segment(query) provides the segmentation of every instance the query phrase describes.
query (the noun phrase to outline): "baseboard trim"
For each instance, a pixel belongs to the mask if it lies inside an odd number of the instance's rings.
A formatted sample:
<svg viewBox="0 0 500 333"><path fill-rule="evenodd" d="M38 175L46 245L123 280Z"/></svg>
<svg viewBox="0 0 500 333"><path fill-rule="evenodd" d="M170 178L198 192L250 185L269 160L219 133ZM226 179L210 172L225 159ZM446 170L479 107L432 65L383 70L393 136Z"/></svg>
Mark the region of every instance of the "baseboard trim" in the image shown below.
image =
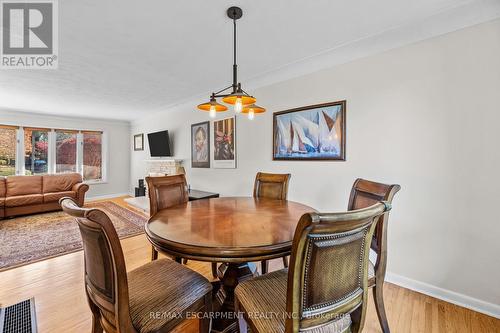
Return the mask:
<svg viewBox="0 0 500 333"><path fill-rule="evenodd" d="M422 282L418 281L393 273L387 272L386 277L386 281L408 289L440 299L444 301L458 305L484 314L500 319L500 305L487 302L449 290L438 287Z"/></svg>
<svg viewBox="0 0 500 333"><path fill-rule="evenodd" d="M130 195L130 193L126 192L122 192L124 193L117 193L104 195L96 196L90 196L86 197L86 201L92 201L108 199L124 196Z"/></svg>

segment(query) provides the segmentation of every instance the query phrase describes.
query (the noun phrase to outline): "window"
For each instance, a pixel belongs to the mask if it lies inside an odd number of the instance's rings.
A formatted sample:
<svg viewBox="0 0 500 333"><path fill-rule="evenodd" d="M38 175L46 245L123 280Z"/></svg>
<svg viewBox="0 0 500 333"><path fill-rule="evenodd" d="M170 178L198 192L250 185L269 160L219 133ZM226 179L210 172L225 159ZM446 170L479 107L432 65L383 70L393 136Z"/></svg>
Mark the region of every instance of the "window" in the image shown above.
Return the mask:
<svg viewBox="0 0 500 333"><path fill-rule="evenodd" d="M17 137L16 127L6 126L0 125L0 176L7 176L16 174L16 147L17 142L16 135Z"/></svg>
<svg viewBox="0 0 500 333"><path fill-rule="evenodd" d="M22 127L0 124L0 176L48 174L76 172L82 174L83 180L90 182L102 182L106 180L106 162L103 155L106 151L106 135L100 131L85 131L65 129L57 129Z"/></svg>
<svg viewBox="0 0 500 333"><path fill-rule="evenodd" d="M49 130L43 129L36 129L24 128L24 139L25 161L25 174L28 175L48 173L48 149L49 145L48 140L48 136Z"/></svg>
<svg viewBox="0 0 500 333"><path fill-rule="evenodd" d="M102 180L102 132L83 132L83 180Z"/></svg>
<svg viewBox="0 0 500 333"><path fill-rule="evenodd" d="M77 131L64 131L58 130L55 132L56 154L55 152L56 162L56 173L77 172Z"/></svg>

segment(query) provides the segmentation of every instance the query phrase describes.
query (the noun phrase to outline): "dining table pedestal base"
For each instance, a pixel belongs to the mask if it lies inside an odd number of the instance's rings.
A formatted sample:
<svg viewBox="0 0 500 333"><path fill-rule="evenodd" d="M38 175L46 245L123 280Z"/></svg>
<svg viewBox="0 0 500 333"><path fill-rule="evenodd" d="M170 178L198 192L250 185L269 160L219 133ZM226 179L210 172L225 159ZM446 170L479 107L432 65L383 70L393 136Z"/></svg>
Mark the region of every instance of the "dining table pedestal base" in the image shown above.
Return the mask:
<svg viewBox="0 0 500 333"><path fill-rule="evenodd" d="M217 270L220 283L220 287L215 296L214 309L217 313L212 322L212 332L222 332L226 333L233 332L238 332L238 320L234 305L234 291L239 282L257 276L256 267L253 263L222 263Z"/></svg>
<svg viewBox="0 0 500 333"><path fill-rule="evenodd" d="M256 271L254 262L258 262L290 255L294 233L298 222L302 215L316 210L306 205L291 201L266 198L242 197L221 197L187 202L160 210L150 218L145 227L146 236L157 250L180 257L198 261L223 263L218 270L219 281L213 283L213 301L212 332L236 332L238 328L238 319L234 311L234 291L238 283L254 276Z"/></svg>

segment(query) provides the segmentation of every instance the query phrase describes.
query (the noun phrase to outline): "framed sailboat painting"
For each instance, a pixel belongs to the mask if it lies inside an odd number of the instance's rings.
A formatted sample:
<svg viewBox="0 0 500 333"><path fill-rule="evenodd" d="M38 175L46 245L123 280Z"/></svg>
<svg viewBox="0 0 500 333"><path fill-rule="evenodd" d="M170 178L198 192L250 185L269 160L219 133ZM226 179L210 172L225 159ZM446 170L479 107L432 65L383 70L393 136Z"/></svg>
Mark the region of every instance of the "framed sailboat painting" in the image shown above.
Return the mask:
<svg viewBox="0 0 500 333"><path fill-rule="evenodd" d="M345 161L346 131L346 100L329 103L320 104L297 108L273 113L273 160L322 160Z"/></svg>

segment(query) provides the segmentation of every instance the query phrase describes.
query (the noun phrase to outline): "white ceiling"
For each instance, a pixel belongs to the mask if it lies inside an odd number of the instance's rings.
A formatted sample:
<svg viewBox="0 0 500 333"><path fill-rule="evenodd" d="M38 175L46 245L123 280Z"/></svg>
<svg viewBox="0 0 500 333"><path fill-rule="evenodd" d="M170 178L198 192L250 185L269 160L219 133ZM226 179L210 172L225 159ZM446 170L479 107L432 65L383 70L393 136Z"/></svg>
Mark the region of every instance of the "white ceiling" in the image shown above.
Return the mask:
<svg viewBox="0 0 500 333"><path fill-rule="evenodd" d="M300 1L296 0L210 1L202 0L180 1L150 0L146 1L128 0L65 0L59 2L59 70L0 70L0 108L61 115L130 120L164 109L198 95L230 85L232 57L232 26L224 11L233 4L242 7L244 15L238 22L238 59L240 80L254 88L267 82L263 78L273 76L273 81L280 81L280 72L292 76L290 69L302 67L303 71L321 69L317 65L323 62L326 54L331 58L344 47L378 38L385 34L398 32L398 43L383 45L386 49L414 39L417 32L421 38L438 34L499 16L498 5L492 14L490 7L500 1L494 0L330 0ZM365 55L359 47L351 56L344 54L342 61Z"/></svg>

